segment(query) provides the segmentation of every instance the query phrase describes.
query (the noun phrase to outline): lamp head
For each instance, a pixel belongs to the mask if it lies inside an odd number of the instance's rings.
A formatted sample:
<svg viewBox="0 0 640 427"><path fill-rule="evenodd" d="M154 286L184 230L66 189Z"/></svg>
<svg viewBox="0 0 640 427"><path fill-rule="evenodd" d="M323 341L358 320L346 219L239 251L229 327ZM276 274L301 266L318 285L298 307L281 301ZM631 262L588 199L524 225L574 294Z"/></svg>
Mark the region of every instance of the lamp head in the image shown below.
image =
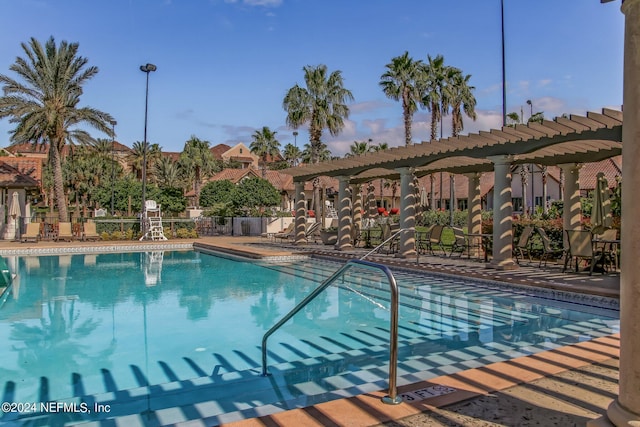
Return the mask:
<svg viewBox="0 0 640 427"><path fill-rule="evenodd" d="M140 70L147 73L152 72L157 70L157 67L153 64L148 63L145 65L140 66Z"/></svg>
<svg viewBox="0 0 640 427"><path fill-rule="evenodd" d="M115 120L110 120L110 124L113 126L117 125L117 121Z"/></svg>

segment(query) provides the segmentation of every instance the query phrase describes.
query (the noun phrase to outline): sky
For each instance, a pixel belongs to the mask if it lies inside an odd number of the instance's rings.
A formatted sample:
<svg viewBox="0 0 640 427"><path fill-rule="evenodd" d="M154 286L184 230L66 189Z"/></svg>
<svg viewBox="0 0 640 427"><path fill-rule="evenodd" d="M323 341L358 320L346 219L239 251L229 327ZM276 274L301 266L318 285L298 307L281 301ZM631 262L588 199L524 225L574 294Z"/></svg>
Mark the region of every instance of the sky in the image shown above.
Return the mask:
<svg viewBox="0 0 640 427"><path fill-rule="evenodd" d="M463 134L502 126L501 0L13 0L0 0L0 74L17 77L9 68L24 52L21 46L33 37L43 43L52 35L56 41L79 42L79 54L100 72L85 85L80 104L110 113L116 121L116 141L128 146L144 139L146 76L139 66L152 62L158 69L149 75L147 141L159 144L163 151L181 151L191 135L216 144L251 143L253 133L267 125L275 134L282 147L292 142L302 149L310 137L304 126L294 138L281 103L287 91L296 84L304 86L303 66L325 64L329 71L340 70L355 99L349 103L350 114L341 133L333 137L325 130L322 138L334 155L343 156L354 141L386 142L391 147L404 144L401 103L385 97L378 83L391 59L407 51L414 60L426 60L428 56L444 55L445 63L471 75L470 84L475 87L477 121L465 118ZM598 0L504 0L507 112L523 113L525 120L532 113L543 112L545 117L621 108L624 18L619 1L603 4ZM413 143L430 139L430 113L422 108L414 115ZM9 146L12 123L0 119L0 147ZM443 137L450 135L450 116L444 116ZM95 139L107 136L92 130Z"/></svg>

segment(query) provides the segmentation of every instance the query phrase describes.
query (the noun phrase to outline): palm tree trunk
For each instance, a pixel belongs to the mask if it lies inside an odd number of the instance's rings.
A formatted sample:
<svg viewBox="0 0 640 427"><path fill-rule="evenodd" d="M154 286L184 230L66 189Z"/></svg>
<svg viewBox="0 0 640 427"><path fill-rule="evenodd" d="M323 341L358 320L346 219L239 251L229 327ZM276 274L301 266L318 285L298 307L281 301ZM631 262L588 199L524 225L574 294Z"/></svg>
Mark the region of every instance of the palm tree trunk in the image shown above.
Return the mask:
<svg viewBox="0 0 640 427"><path fill-rule="evenodd" d="M64 222L69 221L68 208L64 188L64 182L60 154L57 143L53 140L50 145L50 153L54 179L54 187L55 201L58 207L59 221Z"/></svg>

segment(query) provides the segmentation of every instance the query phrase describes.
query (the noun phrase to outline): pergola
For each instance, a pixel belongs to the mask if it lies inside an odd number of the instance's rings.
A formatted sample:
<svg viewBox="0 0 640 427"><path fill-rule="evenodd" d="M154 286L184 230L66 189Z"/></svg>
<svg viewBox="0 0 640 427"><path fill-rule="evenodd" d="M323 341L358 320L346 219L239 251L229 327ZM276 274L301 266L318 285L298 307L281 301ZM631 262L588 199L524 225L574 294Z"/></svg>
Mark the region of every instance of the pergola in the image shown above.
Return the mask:
<svg viewBox="0 0 640 427"><path fill-rule="evenodd" d="M524 164L558 165L564 170L565 180L563 225L565 229L580 229L580 197L578 181L578 171L581 164L598 161L622 154L622 112L604 108L601 113L588 112L586 116L572 115L536 123L523 124L412 145L311 165L304 165L282 171L292 176L296 187L296 244L304 244L305 210L304 183L320 176L332 176L339 180L338 206L339 230L336 250L351 250L351 222L360 220L361 208L359 199L352 200L348 190L351 185L354 194L359 194L359 184L378 178L400 179L400 228L414 231L416 208L414 178L441 171L457 174L465 174L469 179L469 202L468 233L481 234L480 177L482 173L494 171L495 177L493 200L494 211L493 246L493 259L489 266L501 269L517 268L512 257L512 220L511 171L513 165ZM400 235L398 257L415 255L415 234L405 232Z"/></svg>

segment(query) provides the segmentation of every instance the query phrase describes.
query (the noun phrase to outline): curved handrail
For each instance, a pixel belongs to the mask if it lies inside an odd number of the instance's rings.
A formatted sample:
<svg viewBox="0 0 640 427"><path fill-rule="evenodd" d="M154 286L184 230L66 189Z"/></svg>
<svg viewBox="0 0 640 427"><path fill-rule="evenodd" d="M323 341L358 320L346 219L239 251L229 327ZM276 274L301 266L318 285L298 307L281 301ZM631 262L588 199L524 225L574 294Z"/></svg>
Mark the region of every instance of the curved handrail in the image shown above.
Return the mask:
<svg viewBox="0 0 640 427"><path fill-rule="evenodd" d="M373 253L377 251L387 243L392 240L396 238L399 234L403 232L415 230L414 228L401 228L385 240L379 244L373 249L358 259L362 260L367 257Z"/></svg>
<svg viewBox="0 0 640 427"><path fill-rule="evenodd" d="M279 321L265 333L262 339L262 375L265 376L269 375L267 371L267 341L270 336L285 323L289 320L325 289L338 279L345 272L356 265L363 267L381 270L387 277L389 281L391 295L390 316L390 349L389 372L389 390L388 395L382 398L383 402L389 404L398 404L402 402L402 398L397 395L396 381L397 377L398 339L398 316L399 294L397 283L390 269L387 266L359 259L361 260L350 260L324 281L312 292L299 303Z"/></svg>

